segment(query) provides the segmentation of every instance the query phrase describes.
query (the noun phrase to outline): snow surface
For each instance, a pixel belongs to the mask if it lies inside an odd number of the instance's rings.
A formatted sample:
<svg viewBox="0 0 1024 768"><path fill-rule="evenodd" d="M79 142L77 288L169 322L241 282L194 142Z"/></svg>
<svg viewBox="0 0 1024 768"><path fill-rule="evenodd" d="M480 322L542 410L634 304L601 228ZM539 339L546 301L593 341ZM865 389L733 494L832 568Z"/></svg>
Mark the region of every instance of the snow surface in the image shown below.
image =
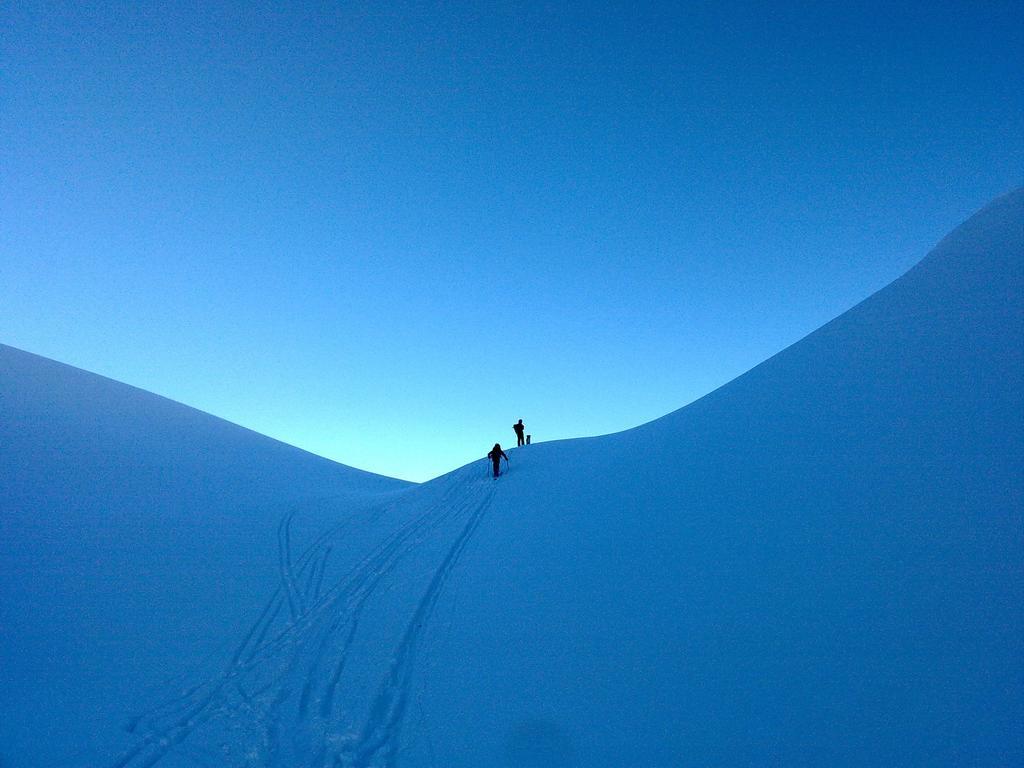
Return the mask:
<svg viewBox="0 0 1024 768"><path fill-rule="evenodd" d="M409 488L410 484L345 467L158 396L0 344L0 766L104 766L123 739L111 739L135 705L207 654L218 653L229 634L238 633L259 607L261 585L276 578L276 526L286 510L302 509L308 526L330 525L338 508L359 510L366 500Z"/></svg>
<svg viewBox="0 0 1024 768"><path fill-rule="evenodd" d="M700 401L641 427L611 436L534 445L510 451L510 472L493 481L485 459L420 486L406 486L315 459L248 433L219 443L228 426L211 420L205 440L180 436L198 415L134 391L130 409L115 384L7 349L0 355L3 509L0 543L0 766L703 766L707 765L1000 766L1024 764L1024 389L1024 312L1024 190L999 199L956 230L911 272L815 333Z"/></svg>

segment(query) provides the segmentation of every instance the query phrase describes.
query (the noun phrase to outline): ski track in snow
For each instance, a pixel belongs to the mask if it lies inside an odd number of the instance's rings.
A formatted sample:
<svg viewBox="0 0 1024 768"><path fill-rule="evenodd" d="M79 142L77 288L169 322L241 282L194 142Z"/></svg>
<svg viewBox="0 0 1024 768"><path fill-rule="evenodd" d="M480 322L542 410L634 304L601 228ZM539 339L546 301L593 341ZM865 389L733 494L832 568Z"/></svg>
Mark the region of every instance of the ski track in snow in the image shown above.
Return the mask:
<svg viewBox="0 0 1024 768"><path fill-rule="evenodd" d="M405 505L402 498L380 506L364 517L355 515L321 533L298 557L294 556L291 529L298 509L284 513L276 529L279 580L258 616L233 649L223 670L178 692L168 691L163 701L131 719L126 729L137 741L110 764L110 768L150 768L173 754L193 764L274 768L301 765L319 768L373 768L395 766L421 639L454 568L486 514L497 485L463 472L447 479L436 502L383 535L346 569L339 565L346 554L353 559L349 537L357 523L367 529L397 517ZM387 603L402 565L414 567L414 577L427 581L417 604L396 609ZM395 610L411 611L403 629L381 629L379 622L397 618ZM380 642L360 642L365 633L377 637L383 630L396 638L390 654ZM332 562L339 569L332 579L326 575Z"/></svg>
<svg viewBox="0 0 1024 768"><path fill-rule="evenodd" d="M463 529L432 578L430 583L408 625L391 666L389 675L376 699L365 731L358 746L352 765L357 768L382 764L386 766L394 765L403 720L410 690L410 682L415 663L415 655L424 625L428 623L438 599L451 572L481 521L490 501L490 493L471 513ZM338 766L348 765L339 758L335 761ZM377 760L378 755L383 758L383 763Z"/></svg>

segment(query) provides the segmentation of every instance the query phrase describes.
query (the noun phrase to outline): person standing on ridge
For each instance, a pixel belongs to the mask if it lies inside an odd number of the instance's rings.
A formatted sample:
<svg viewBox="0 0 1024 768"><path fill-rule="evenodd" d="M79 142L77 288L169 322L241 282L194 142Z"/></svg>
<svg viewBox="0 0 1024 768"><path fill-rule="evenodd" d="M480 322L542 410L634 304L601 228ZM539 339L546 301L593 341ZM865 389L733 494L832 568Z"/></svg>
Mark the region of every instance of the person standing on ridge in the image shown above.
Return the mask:
<svg viewBox="0 0 1024 768"><path fill-rule="evenodd" d="M500 464L501 458L505 458L506 462L508 461L508 457L504 453L499 443L496 443L493 448L488 454L488 458L491 458L493 469L493 475L496 479L500 474Z"/></svg>
<svg viewBox="0 0 1024 768"><path fill-rule="evenodd" d="M524 435L525 429L522 419L519 419L518 423L514 424L513 428L517 436L517 447L525 445Z"/></svg>

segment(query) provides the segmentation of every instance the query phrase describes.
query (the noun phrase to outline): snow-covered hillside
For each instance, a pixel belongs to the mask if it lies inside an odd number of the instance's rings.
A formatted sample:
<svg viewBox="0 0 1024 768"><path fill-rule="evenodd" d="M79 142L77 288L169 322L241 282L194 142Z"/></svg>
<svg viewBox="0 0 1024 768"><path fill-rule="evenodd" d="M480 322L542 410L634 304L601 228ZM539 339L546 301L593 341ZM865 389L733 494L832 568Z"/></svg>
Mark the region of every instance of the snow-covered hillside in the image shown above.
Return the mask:
<svg viewBox="0 0 1024 768"><path fill-rule="evenodd" d="M411 485L339 465L158 396L0 344L0 766L99 765L97 755L112 752L110 732L145 692L225 641L258 608L260 584L276 574L276 527L284 512L301 508L308 524L319 527L332 521L337 507L359 510L369 500L403 491Z"/></svg>
<svg viewBox="0 0 1024 768"><path fill-rule="evenodd" d="M285 506L245 495L260 510L237 532L239 516L218 511L232 496L185 497L187 515L170 494L156 519L143 511L77 507L73 482L60 480L33 432L4 450L30 459L3 462L3 484L61 486L68 511L51 504L44 522L4 515L0 657L7 686L0 693L0 765L143 766L691 766L724 765L934 766L1024 764L1024 477L1024 312L1024 190L997 200L954 232L908 274L812 335L699 402L638 428L606 437L534 445L512 451L510 472L495 482L482 461L420 486L394 490L380 480L362 495L364 477L344 477L329 490L338 499ZM92 680L114 701L76 700Z"/></svg>

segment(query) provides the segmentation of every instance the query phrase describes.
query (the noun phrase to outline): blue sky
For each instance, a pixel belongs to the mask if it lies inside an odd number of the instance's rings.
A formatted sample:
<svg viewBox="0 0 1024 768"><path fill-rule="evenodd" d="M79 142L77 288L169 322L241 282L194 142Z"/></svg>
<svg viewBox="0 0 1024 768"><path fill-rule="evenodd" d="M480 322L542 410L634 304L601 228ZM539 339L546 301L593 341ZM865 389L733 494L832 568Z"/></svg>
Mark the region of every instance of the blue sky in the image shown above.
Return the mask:
<svg viewBox="0 0 1024 768"><path fill-rule="evenodd" d="M806 334L905 271L964 217L1024 181L1024 10L1022 2L553 4L335 3L20 3L3 6L0 45L0 341L151 390L347 464L409 479L424 480L482 455L522 417L537 440L607 433L655 418L708 392Z"/></svg>

